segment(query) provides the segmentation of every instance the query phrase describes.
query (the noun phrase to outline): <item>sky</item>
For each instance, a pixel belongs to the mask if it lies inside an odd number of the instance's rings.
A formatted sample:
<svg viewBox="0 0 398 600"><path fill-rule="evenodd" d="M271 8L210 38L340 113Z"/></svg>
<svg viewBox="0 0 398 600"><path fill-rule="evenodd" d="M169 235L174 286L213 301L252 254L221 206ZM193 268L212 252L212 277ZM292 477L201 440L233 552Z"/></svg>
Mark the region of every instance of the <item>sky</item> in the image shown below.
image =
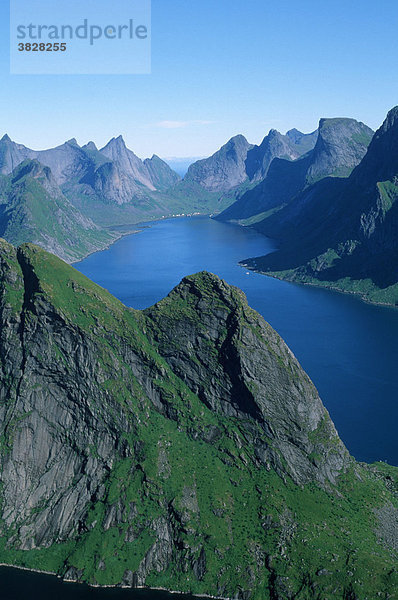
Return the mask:
<svg viewBox="0 0 398 600"><path fill-rule="evenodd" d="M156 154L163 157L208 156L233 136L241 132L251 143L259 143L271 128L284 132L293 127L305 132L314 131L321 117L352 116L375 129L380 126L388 110L398 104L398 0L239 0L152 0L152 73L143 75L10 75L9 58L9 9L7 0L0 0L0 136L7 132L12 139L35 149L53 147L74 136L81 145L92 139L100 148L112 137L122 134L128 146L142 158Z"/></svg>

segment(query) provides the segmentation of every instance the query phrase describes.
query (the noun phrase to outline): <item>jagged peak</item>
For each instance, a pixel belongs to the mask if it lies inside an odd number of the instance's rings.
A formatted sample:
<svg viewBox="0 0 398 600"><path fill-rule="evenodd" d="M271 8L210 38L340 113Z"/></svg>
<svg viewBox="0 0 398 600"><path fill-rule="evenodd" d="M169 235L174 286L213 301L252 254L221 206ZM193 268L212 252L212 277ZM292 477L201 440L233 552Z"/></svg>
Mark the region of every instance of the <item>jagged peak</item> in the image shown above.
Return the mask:
<svg viewBox="0 0 398 600"><path fill-rule="evenodd" d="M278 130L274 129L270 129L268 133L264 138L261 143L259 147L263 147L263 146L268 144L273 140L279 138L283 138L283 136Z"/></svg>
<svg viewBox="0 0 398 600"><path fill-rule="evenodd" d="M232 145L245 144L249 145L249 143L243 134L238 134L230 138L230 139L225 145L225 146Z"/></svg>
<svg viewBox="0 0 398 600"><path fill-rule="evenodd" d="M235 305L238 300L240 304L247 304L247 300L245 294L240 289L230 285L225 281L213 273L206 271L202 271L197 273L184 277L180 283L175 287L171 294L175 293L185 295L186 293L193 294L193 297L200 297L209 300L213 302L215 297L217 297L226 303L230 304L232 299Z"/></svg>
<svg viewBox="0 0 398 600"><path fill-rule="evenodd" d="M125 149L127 149L126 144L122 135L117 136L119 137L113 137L101 150L101 151L114 148L118 150Z"/></svg>
<svg viewBox="0 0 398 600"><path fill-rule="evenodd" d="M121 134L118 136L111 139L110 143L116 143L116 144L125 146L126 145L124 139L122 135Z"/></svg>
<svg viewBox="0 0 398 600"><path fill-rule="evenodd" d="M68 140L65 143L69 145L80 147L76 139L77 138L72 138Z"/></svg>
<svg viewBox="0 0 398 600"><path fill-rule="evenodd" d="M98 151L98 149L96 145L93 141L89 141L88 143L83 146L83 149L89 150L93 150Z"/></svg>
<svg viewBox="0 0 398 600"><path fill-rule="evenodd" d="M12 141L8 134L6 133L1 139L0 141L5 142L10 142Z"/></svg>
<svg viewBox="0 0 398 600"><path fill-rule="evenodd" d="M383 132L384 131L386 131L394 127L398 124L398 106L395 106L388 112L386 117L382 125Z"/></svg>
<svg viewBox="0 0 398 600"><path fill-rule="evenodd" d="M286 136L291 137L299 135L300 136L307 135L309 134L305 134L296 128L292 128L286 132Z"/></svg>
<svg viewBox="0 0 398 600"><path fill-rule="evenodd" d="M29 176L35 178L42 176L44 176L49 182L52 178L52 174L51 169L47 166L45 166L36 159L27 159L17 166L14 170L12 174L13 180L14 183L23 178L24 177Z"/></svg>

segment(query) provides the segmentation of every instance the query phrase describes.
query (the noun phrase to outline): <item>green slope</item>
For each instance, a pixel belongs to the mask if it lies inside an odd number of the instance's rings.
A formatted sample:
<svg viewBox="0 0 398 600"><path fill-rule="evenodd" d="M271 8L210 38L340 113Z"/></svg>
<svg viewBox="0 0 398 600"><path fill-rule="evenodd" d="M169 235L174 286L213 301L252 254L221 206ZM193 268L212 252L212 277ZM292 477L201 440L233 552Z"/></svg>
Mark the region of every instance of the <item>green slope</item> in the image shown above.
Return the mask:
<svg viewBox="0 0 398 600"><path fill-rule="evenodd" d="M1 284L0 288L1 460L1 562L55 572L63 577L101 585L150 586L225 597L273 599L366 599L394 597L398 589L396 566L397 553L398 469L383 464L367 465L354 462L340 440L311 382L278 334L248 305L242 292L206 272L187 277L159 304L144 312L131 310L68 265L34 245L23 245L18 251L3 241L0 250Z"/></svg>
<svg viewBox="0 0 398 600"><path fill-rule="evenodd" d="M100 228L89 219L85 217L74 207L70 204L52 178L51 171L36 161L25 161L9 177L3 177L0 189L0 235L12 243L16 245L26 242L34 242L55 253L62 258L68 261L74 261L82 258L93 252L104 248L117 239L117 235Z"/></svg>

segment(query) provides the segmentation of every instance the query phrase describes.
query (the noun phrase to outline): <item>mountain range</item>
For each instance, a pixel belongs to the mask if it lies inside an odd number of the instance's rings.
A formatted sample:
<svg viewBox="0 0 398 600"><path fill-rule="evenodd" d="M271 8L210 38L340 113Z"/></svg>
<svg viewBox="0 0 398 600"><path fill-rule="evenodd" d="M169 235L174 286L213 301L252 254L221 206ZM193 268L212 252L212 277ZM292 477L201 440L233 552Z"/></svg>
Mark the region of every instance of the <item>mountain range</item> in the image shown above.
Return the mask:
<svg viewBox="0 0 398 600"><path fill-rule="evenodd" d="M120 235L110 228L177 214L208 213L216 212L233 201L235 197L220 200L220 196L226 191L238 194L243 186L262 179L274 156L297 157L315 142L315 134L305 135L294 129L284 137L273 129L259 146L250 145L242 135L234 137L219 151L209 159L197 161L190 167L184 180L156 155L143 161L127 148L122 136L112 139L100 150L92 141L81 147L74 138L55 148L39 151L35 151L13 141L6 134L0 141L0 174L3 178L0 190L3 219L0 234L13 243L34 242L70 261L81 259L91 252L106 247ZM20 184L20 170L23 164L24 188ZM38 164L42 169L41 177L37 176ZM34 189L34 194L28 194L30 188Z"/></svg>
<svg viewBox="0 0 398 600"><path fill-rule="evenodd" d="M365 154L374 132L364 124L351 119L334 118L336 119L321 119L315 137L312 133L312 141L316 140L314 147L298 160L287 160L277 156L270 164L263 180L257 185L245 193L219 216L219 220L225 220L245 223L248 218L250 223L260 221L273 212L288 203L301 191L317 181L326 177L342 177L348 175L358 164Z"/></svg>
<svg viewBox="0 0 398 600"><path fill-rule="evenodd" d="M258 230L278 240L281 248L271 255L243 262L249 266L289 280L316 284L361 294L364 298L373 302L392 304L398 304L398 244L397 240L398 156L398 106L388 113L384 122L374 136L363 158L348 177L337 179L327 177L303 189L280 210L255 224Z"/></svg>
<svg viewBox="0 0 398 600"><path fill-rule="evenodd" d="M145 218L163 214L166 209L159 201L161 192L177 183L180 178L166 163L156 156L143 161L127 148L122 137L114 138L103 148L98 150L92 141L81 148L74 138L55 148L41 151L34 151L12 141L6 134L0 142L0 173L8 175L24 160L38 160L42 165L51 168L54 179L70 202L85 215L101 225L110 225L136 222Z"/></svg>
<svg viewBox="0 0 398 600"><path fill-rule="evenodd" d="M114 297L55 256L30 243L17 248L0 239L0 562L56 573L66 580L127 587L146 586L241 600L304 600L311 598L342 600L393 598L398 588L396 565L398 546L398 470L383 463L368 465L354 461L342 443L316 389L280 336L249 306L243 293L206 271L186 277L163 301L142 312L126 308Z"/></svg>
<svg viewBox="0 0 398 600"><path fill-rule="evenodd" d="M121 235L115 227L167 216L196 213L213 214L218 219L255 227L258 231L278 241L280 249L269 256L242 260L246 266L275 276L306 283L312 283L358 293L370 301L391 304L398 303L398 285L395 205L398 171L396 163L397 129L397 107L390 112L377 134L363 123L347 118L322 118L313 134L304 134L293 128L284 135L272 129L259 145L251 145L242 134L233 137L213 155L191 164L183 180L158 156L142 160L129 150L121 136L112 139L99 151L92 141L81 148L74 139L54 149L34 151L12 141L6 134L0 142L0 234L13 243L34 242L70 262L107 246Z"/></svg>
<svg viewBox="0 0 398 600"><path fill-rule="evenodd" d="M200 212L212 212L217 213L225 209L244 193L248 189L266 177L269 168L273 160L279 156L292 161L301 156L316 144L317 132L310 134L303 134L297 130L288 131L285 136L272 129L259 146L250 144L243 135L238 135L232 138L214 154L208 158L200 160L190 165L184 178L173 190L173 194L181 198L187 198L194 201L194 209Z"/></svg>

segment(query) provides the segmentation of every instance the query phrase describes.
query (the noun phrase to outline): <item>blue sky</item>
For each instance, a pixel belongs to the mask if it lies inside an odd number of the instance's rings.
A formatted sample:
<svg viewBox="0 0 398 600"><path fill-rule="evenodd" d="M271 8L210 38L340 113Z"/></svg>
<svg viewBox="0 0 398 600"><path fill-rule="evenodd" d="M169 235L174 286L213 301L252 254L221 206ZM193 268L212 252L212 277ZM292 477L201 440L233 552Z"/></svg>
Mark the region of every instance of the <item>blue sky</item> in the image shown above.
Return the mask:
<svg viewBox="0 0 398 600"><path fill-rule="evenodd" d="M252 143L259 143L271 127L283 132L293 127L309 132L316 128L320 117L344 116L356 118L375 128L380 125L387 111L398 103L398 2L394 0L332 0L152 0L152 75L82 75L34 76L9 74L9 21L7 1L0 2L0 97L1 133L6 132L15 140L37 149L53 146L75 136L81 145L91 139L101 146L109 139L122 133L128 145L140 156L202 156L211 154L236 133L243 133Z"/></svg>

